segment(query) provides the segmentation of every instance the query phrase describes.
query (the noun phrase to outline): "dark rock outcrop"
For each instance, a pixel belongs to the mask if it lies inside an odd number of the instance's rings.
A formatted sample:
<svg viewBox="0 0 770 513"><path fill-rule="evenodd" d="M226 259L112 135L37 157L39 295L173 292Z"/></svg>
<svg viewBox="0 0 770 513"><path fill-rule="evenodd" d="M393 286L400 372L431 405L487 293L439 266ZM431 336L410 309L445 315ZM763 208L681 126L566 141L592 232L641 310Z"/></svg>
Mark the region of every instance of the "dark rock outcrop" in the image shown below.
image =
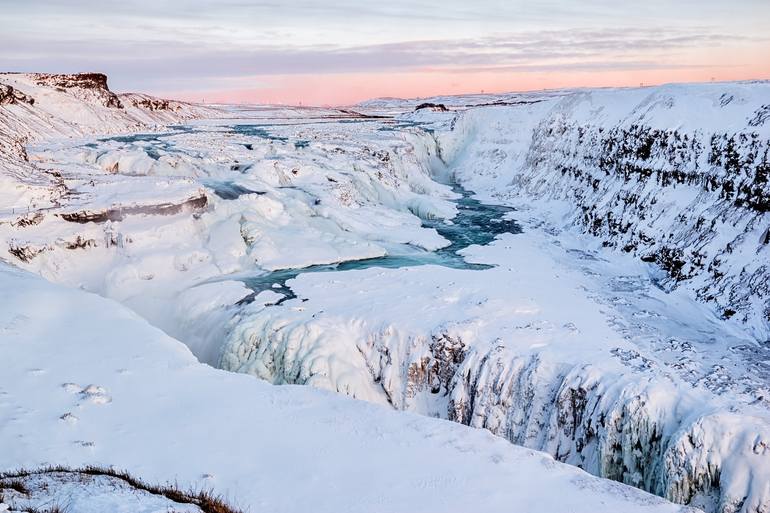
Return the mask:
<svg viewBox="0 0 770 513"><path fill-rule="evenodd" d="M0 84L0 105L20 104L22 103L30 105L34 105L35 99L16 89L9 85L4 84Z"/></svg>
<svg viewBox="0 0 770 513"><path fill-rule="evenodd" d="M186 210L199 210L205 208L208 201L205 193L201 193L201 195L193 197L185 201L178 203L164 203L153 205L125 206L120 206L112 208L97 210L81 210L73 212L55 214L68 222L83 223L90 223L88 222L100 223L108 221L122 221L126 216L133 215L171 215L179 213Z"/></svg>
<svg viewBox="0 0 770 513"><path fill-rule="evenodd" d="M164 99L145 96L130 96L132 97L126 98L129 104L137 108L152 111L171 111L173 112L181 110L179 105L174 105L171 101Z"/></svg>
<svg viewBox="0 0 770 513"><path fill-rule="evenodd" d="M71 92L84 99L95 99L102 105L109 108L123 109L123 105L118 96L109 89L107 82L107 76L101 73L78 73L76 74L37 74L31 75L38 85L56 88L62 92Z"/></svg>
<svg viewBox="0 0 770 513"><path fill-rule="evenodd" d="M22 262L30 262L35 257L41 253L50 249L49 245L17 240L13 239L9 241L8 252Z"/></svg>
<svg viewBox="0 0 770 513"><path fill-rule="evenodd" d="M427 102L417 105L414 110L417 111L425 109L429 109L435 112L447 112L448 108L443 104L439 104Z"/></svg>
<svg viewBox="0 0 770 513"><path fill-rule="evenodd" d="M717 311L733 310L737 319L749 323L757 303L764 303L763 321L770 326L768 267L758 258L749 266L750 254L764 251L763 236L770 210L770 141L751 131L706 133L654 128L640 124L607 128L548 118L535 129L525 162L525 173L514 180L532 194L566 200L576 206L575 221L586 232L602 239L604 245L637 255L644 261L657 264L667 274L658 284L668 291L687 281L699 299L713 303ZM669 216L670 203L677 194L691 195L692 207ZM733 227L740 227L741 231L734 233ZM741 253L744 261L738 268Z"/></svg>

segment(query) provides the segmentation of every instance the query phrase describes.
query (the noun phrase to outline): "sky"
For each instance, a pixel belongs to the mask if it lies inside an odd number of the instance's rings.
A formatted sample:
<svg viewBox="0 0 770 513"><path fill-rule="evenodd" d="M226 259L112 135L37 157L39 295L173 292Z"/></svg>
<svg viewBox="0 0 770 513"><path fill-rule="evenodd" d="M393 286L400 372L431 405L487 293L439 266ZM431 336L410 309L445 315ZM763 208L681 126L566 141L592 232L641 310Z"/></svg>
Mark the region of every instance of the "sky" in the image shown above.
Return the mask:
<svg viewBox="0 0 770 513"><path fill-rule="evenodd" d="M518 91L549 88L596 86L634 86L676 82L770 79L770 35L765 26L770 16L770 0L337 0L219 0L0 0L0 70L47 72L101 71L108 75L111 89L122 92L136 91L196 101L344 105L375 97L422 97L443 94Z"/></svg>

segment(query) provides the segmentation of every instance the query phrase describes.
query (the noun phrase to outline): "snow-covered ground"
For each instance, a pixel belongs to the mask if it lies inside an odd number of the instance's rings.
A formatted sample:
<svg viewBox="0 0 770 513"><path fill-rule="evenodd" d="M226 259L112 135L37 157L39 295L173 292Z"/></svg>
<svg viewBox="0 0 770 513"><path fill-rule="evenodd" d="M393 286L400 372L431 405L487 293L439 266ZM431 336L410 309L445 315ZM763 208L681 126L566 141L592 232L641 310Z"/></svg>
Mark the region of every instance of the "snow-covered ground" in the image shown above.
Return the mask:
<svg viewBox="0 0 770 513"><path fill-rule="evenodd" d="M31 471L24 470L0 477L0 511L11 513L63 512L67 511L76 512L101 513L105 511L130 511L140 513L151 513L163 511L185 513L198 513L210 511L199 506L185 497L178 497L174 500L161 493L167 490L157 490L150 487L137 487L130 475L118 474L112 476L113 470L104 469L105 475L98 475L95 468L90 467L87 471L71 471L65 468L48 468ZM169 487L172 497L176 489Z"/></svg>
<svg viewBox="0 0 770 513"><path fill-rule="evenodd" d="M55 282L116 300L143 317L122 329L113 319L127 310L80 291L62 289L4 267L7 289L24 295L10 300L5 354L28 361L6 379L15 431L52 442L20 447L7 466L49 463L118 465L157 482L173 478L233 494L243 504L270 510L326 509L503 510L530 500L544 510L569 510L587 479L598 501L647 497L550 462L545 469L526 462L546 458L503 441L548 452L555 459L710 512L759 512L770 507L770 429L767 328L767 245L760 232L770 224L762 202L768 143L767 83L743 83L429 99L449 107L412 111L416 102L380 100L343 110L240 106L204 108L132 95L118 96L125 108L117 113L107 93L62 93L42 115L34 104L0 105L0 126L25 126L31 145L7 137L5 175L26 192L1 205L0 233L6 260ZM66 424L81 429L94 397L117 413L94 420L82 447L49 434ZM74 391L68 412L55 394L27 397L20 384L49 375ZM26 76L0 75L26 96L46 99L51 85ZM279 384L310 385L367 400L379 407L299 387L278 387L201 365L198 361ZM520 456L508 469L486 464L486 444ZM67 315L84 321L57 340L31 330L63 331L57 309L67 303ZM277 496L287 475L307 486L295 501ZM48 321L12 321L23 308L45 311ZM174 438L172 464L151 457ZM438 417L490 431L495 437L427 417ZM18 207L29 193L54 200ZM49 309L36 296L68 297ZM471 200L467 189L488 203L515 206L516 211ZM41 350L22 351L19 336ZM600 506L588 499L579 506L595 512ZM565 490L564 497L549 497L553 485ZM64 377L71 366L88 377ZM84 101L94 113L75 116ZM222 477L213 483L198 478L202 473ZM347 493L362 500L341 503Z"/></svg>
<svg viewBox="0 0 770 513"><path fill-rule="evenodd" d="M98 74L65 75L0 73L0 84L5 92L0 92L0 107L2 114L0 125L0 215L4 216L53 208L66 200L62 196L72 192L64 188L57 174L41 172L30 165L24 144L46 138L82 136L87 134L123 132L147 129L215 113L215 109L179 102L155 99L144 95L131 94L117 95L107 89L107 77Z"/></svg>
<svg viewBox="0 0 770 513"><path fill-rule="evenodd" d="M0 263L0 286L4 292L0 321L0 350L7 365L0 386L0 436L3 469L51 464L116 466L153 483L177 482L180 487L213 488L245 511L297 512L420 511L500 511L544 509L551 511L680 511L677 506L628 487L595 478L575 468L555 462L551 457L515 446L484 431L469 429L454 423L405 414L307 387L275 387L249 376L220 371L199 363L187 348L115 302L81 291L56 285ZM86 490L67 483L72 492L54 486L47 498L75 508L66 511L105 511L99 497L117 501L97 483L85 483ZM150 496L139 503L145 508L166 506ZM130 505L137 500L133 492L118 490Z"/></svg>

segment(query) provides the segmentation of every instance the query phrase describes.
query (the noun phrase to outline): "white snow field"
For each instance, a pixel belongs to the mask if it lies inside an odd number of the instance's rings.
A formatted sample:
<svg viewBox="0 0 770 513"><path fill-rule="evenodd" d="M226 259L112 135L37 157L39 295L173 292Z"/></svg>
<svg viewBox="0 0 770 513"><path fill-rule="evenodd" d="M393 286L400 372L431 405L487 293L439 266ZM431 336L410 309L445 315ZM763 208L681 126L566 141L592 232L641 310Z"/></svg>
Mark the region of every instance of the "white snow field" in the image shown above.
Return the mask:
<svg viewBox="0 0 770 513"><path fill-rule="evenodd" d="M770 83L754 82L372 101L347 109L200 106L109 92L101 75L0 75L0 82L14 88L0 103L0 229L5 303L2 354L15 365L0 382L4 469L45 464L113 465L156 483L174 480L223 492L242 508L276 511L532 511L595 511L677 507L618 483L585 475L575 467L711 513L770 511L770 291L768 287ZM425 101L447 106L417 109ZM330 390L375 404L334 396Z"/></svg>
<svg viewBox="0 0 770 513"><path fill-rule="evenodd" d="M0 387L0 438L3 469L51 464L117 466L154 483L177 482L183 487L213 488L245 511L297 512L424 511L575 511L682 511L681 507L635 489L594 477L540 453L518 447L486 432L412 414L406 414L307 387L275 387L249 376L225 372L200 364L186 347L115 302L85 292L48 283L25 272L0 263L0 285L4 293L0 322L0 347L6 366ZM53 493L76 511L105 511L92 503L105 495L103 488L86 484L87 488L64 493L55 488ZM157 498L149 497L139 503L149 511L167 511Z"/></svg>

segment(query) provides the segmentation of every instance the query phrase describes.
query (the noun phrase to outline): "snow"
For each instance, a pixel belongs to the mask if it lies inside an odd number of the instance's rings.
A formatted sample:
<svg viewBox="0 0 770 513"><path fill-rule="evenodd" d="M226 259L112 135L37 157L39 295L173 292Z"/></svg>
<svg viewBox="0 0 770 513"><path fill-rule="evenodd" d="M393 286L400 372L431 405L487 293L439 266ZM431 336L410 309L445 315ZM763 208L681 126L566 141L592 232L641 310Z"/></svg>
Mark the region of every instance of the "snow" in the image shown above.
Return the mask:
<svg viewBox="0 0 770 513"><path fill-rule="evenodd" d="M0 214L4 215L52 207L59 203L65 190L58 186L55 177L39 172L27 162L26 152L21 149L25 143L46 139L66 137L70 138L98 133L135 131L140 129L151 130L159 126L220 112L207 107L172 101L167 105L168 109L148 111L140 106L135 106L132 101L138 95L122 95L127 104L121 108L108 107L103 104L104 98L120 98L109 91L101 88L76 87L66 88L46 85L44 80L50 80L50 75L10 73L0 73L0 84L11 86L33 100L34 104L19 102L1 106L2 112L0 127L0 161L3 171L0 175Z"/></svg>
<svg viewBox="0 0 770 513"><path fill-rule="evenodd" d="M18 364L2 379L11 444L8 468L53 463L118 465L151 480L214 486L251 508L271 510L510 510L510 505L547 510L631 509L618 501L654 500L622 485L590 477L556 460L709 512L762 512L770 499L768 353L764 335L767 213L720 196L731 175L725 164L708 162L712 134L751 133L760 146L770 137L767 125L753 123L767 98L767 83L712 84L437 98L450 112L413 111L415 101L381 100L347 110L249 106L206 108L182 104L161 114L141 107L160 100L122 95L127 111L116 114L83 93L56 94L22 76L0 76L41 101L41 106L0 106L0 125L30 134L32 144L3 146L3 176L26 191L0 205L0 237L6 259L70 290L4 267L7 327L1 351ZM513 218L523 229L448 259L440 252L451 244L445 227L464 229L461 210L483 208L465 201L447 182L451 177L489 203L516 206L495 211L508 224ZM672 278L666 254L682 250L681 280ZM761 175L761 158L743 162L741 181ZM615 168L599 160L622 145ZM756 152L747 138L737 152L745 159ZM652 180L622 172L650 168ZM648 157L643 156L646 136L654 138ZM21 198L38 197L19 211ZM398 119L364 117L387 112ZM727 306L739 313L725 321Z"/></svg>
<svg viewBox="0 0 770 513"><path fill-rule="evenodd" d="M289 283L297 297L277 307L255 304L244 310L221 359L222 368L252 374L275 383L299 383L332 390L363 399L483 427L514 442L546 451L598 474L617 478L678 500L692 499L694 481L704 469L721 468L722 508L745 500L749 508L762 505L764 488L749 485L770 479L764 453L755 449L770 440L767 406L767 384L763 375L747 373L748 363L735 358L732 346L750 342L720 328L720 321L681 292L670 297L644 281L644 275L628 275L635 263L616 259L597 248L571 247L570 237L550 237L525 230L523 234L506 236L491 245L465 251L471 261L499 264L486 272L440 268L372 269L333 274L304 274ZM617 453L615 422L624 448L639 446L639 453ZM568 398L574 393L585 394L583 407ZM622 458L623 469L615 468L614 458ZM652 435L639 426L652 424ZM573 265L576 253L581 255L578 268Z"/></svg>
<svg viewBox="0 0 770 513"><path fill-rule="evenodd" d="M16 511L42 510L47 511L54 507L58 507L68 511L74 511L86 513L101 513L105 511L122 512L153 513L164 511L172 511L182 513L198 513L203 510L194 505L175 502L162 496L135 489L122 480L103 476L78 475L66 472L50 472L23 478L26 493L10 492L6 490L5 503L12 513ZM1 512L4 505L0 505Z"/></svg>
<svg viewBox="0 0 770 513"><path fill-rule="evenodd" d="M4 264L0 269L0 285L5 292L0 318L2 359L14 363L4 371L0 388L0 432L4 470L55 463L76 466L88 464L113 465L153 482L177 481L181 487L214 488L243 509L275 511L393 511L418 510L467 511L482 505L485 511L509 511L512 503L518 508L579 511L679 511L679 507L644 493L587 475L578 469L554 462L549 456L514 446L488 433L444 421L394 411L310 388L273 386L252 377L220 371L198 363L186 347L114 302L88 293L51 284ZM90 502L98 493L89 488Z"/></svg>
<svg viewBox="0 0 770 513"><path fill-rule="evenodd" d="M692 295L711 304L720 314L731 310L737 313L731 321L747 326L755 338L765 341L770 333L766 258L770 245L762 242L770 222L762 199L767 197L766 173L770 126L759 114L765 110L770 91L768 82L660 86L655 88L586 90L532 104L471 109L462 113L445 115L443 131L438 131L442 155L462 183L482 196L526 210L560 228L573 226L601 238L607 244L668 266L681 264L679 279L663 278L663 287L687 287Z"/></svg>

